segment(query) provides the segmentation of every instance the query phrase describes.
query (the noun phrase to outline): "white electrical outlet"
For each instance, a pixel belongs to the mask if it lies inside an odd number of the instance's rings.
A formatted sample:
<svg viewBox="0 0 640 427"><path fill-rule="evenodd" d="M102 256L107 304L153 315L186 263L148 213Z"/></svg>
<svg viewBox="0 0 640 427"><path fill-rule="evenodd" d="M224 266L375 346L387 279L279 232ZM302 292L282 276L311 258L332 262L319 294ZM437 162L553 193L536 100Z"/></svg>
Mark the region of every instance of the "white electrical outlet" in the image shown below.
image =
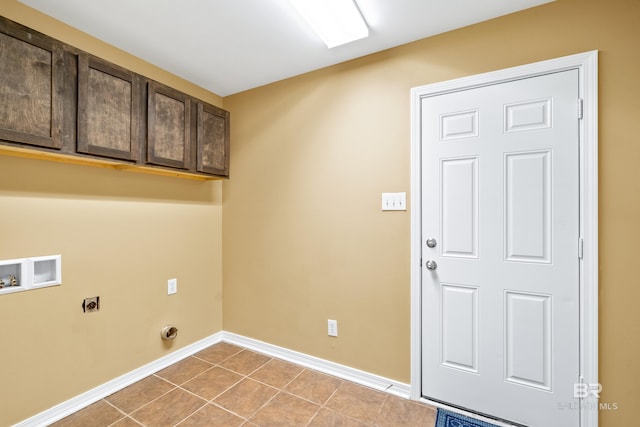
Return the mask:
<svg viewBox="0 0 640 427"><path fill-rule="evenodd" d="M177 278L172 278L174 279L169 279L167 283L167 287L168 295L176 294L177 292Z"/></svg>
<svg viewBox="0 0 640 427"><path fill-rule="evenodd" d="M328 319L328 335L330 336L337 337L338 335L338 331L337 320Z"/></svg>

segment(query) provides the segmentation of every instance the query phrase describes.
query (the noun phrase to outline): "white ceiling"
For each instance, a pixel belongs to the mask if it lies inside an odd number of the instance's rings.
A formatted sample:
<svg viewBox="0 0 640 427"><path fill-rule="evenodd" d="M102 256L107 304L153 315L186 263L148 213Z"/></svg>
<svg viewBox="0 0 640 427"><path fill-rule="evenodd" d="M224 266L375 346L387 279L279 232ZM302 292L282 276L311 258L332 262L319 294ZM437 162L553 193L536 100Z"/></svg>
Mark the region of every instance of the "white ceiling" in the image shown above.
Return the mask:
<svg viewBox="0 0 640 427"><path fill-rule="evenodd" d="M357 0L358 5L370 29L370 37L330 49L308 28L287 0L19 0L27 5L141 58L221 96L225 96L451 30L553 1L551 0Z"/></svg>

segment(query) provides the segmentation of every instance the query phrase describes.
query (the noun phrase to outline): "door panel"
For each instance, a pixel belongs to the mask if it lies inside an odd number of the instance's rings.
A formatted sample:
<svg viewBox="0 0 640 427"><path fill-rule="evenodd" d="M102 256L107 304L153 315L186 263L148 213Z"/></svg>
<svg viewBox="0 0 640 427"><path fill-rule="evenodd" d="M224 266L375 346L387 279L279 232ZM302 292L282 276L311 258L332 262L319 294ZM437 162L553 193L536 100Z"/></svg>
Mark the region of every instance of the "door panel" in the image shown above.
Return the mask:
<svg viewBox="0 0 640 427"><path fill-rule="evenodd" d="M515 104L505 105L505 132L511 132L538 130L551 127L551 98L541 100L536 100L521 102Z"/></svg>
<svg viewBox="0 0 640 427"><path fill-rule="evenodd" d="M441 117L441 140L447 140L465 138L476 137L478 134L478 113L477 109L472 111L444 114Z"/></svg>
<svg viewBox="0 0 640 427"><path fill-rule="evenodd" d="M463 159L444 159L441 164L441 191L442 199L441 203L442 235L442 256L477 258L478 226L478 197L477 158L465 158Z"/></svg>
<svg viewBox="0 0 640 427"><path fill-rule="evenodd" d="M513 153L505 155L505 213L506 259L510 261L535 262L551 262L550 250L551 238L551 175L550 165L551 157L550 151L527 153Z"/></svg>
<svg viewBox="0 0 640 427"><path fill-rule="evenodd" d="M442 286L442 302L441 306L442 320L442 330L441 334L442 344L442 365L475 373L478 372L478 295L477 288L446 284Z"/></svg>
<svg viewBox="0 0 640 427"><path fill-rule="evenodd" d="M558 404L579 403L573 396L573 386L579 375L579 262L577 250L579 235L579 197L578 70L555 73L423 98L421 108L422 166L422 260L436 261L436 269L422 268L422 392L425 397L529 426L570 427L579 425L579 411L561 411ZM436 247L426 245L427 239L436 239Z"/></svg>
<svg viewBox="0 0 640 427"><path fill-rule="evenodd" d="M518 384L526 385L549 391L551 390L551 331L553 327L551 316L551 297L546 295L539 295L506 291L505 308L505 342L506 380Z"/></svg>

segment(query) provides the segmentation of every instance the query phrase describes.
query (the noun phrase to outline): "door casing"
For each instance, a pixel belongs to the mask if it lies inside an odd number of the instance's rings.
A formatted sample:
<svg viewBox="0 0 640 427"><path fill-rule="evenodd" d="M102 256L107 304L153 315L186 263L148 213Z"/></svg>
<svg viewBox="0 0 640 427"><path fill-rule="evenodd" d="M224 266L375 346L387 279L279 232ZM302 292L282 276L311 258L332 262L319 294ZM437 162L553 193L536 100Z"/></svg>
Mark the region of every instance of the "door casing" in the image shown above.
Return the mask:
<svg viewBox="0 0 640 427"><path fill-rule="evenodd" d="M472 76L412 88L411 93L411 381L411 399L429 402L421 396L421 353L422 349L421 318L422 267L421 200L422 195L421 180L421 98L437 95L561 71L575 69L579 70L579 95L582 100L582 117L579 130L580 144L579 164L580 172L580 235L583 242L579 284L580 290L580 378L576 378L576 383L598 384L598 138L597 118L598 104L597 67L598 51L592 51L583 53ZM597 397L592 394L582 400L580 421L581 427L598 427Z"/></svg>

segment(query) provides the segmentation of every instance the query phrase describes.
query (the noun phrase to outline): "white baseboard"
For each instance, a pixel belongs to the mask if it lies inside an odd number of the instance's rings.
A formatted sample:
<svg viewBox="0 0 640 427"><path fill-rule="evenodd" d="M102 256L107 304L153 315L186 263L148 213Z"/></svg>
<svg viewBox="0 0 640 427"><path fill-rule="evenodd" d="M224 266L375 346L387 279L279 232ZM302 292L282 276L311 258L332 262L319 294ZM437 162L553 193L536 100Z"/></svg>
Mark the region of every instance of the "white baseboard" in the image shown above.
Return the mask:
<svg viewBox="0 0 640 427"><path fill-rule="evenodd" d="M14 425L13 427L45 427L104 398L158 371L221 341L236 345L303 366L321 372L368 387L404 398L410 398L410 385L398 382L373 374L319 358L225 331L221 331L185 347L92 389Z"/></svg>
<svg viewBox="0 0 640 427"><path fill-rule="evenodd" d="M343 365L319 358L270 344L257 340L228 332L223 332L223 341L240 346L303 366L321 372L371 388L405 398L409 398L410 394L410 385L402 383L380 376Z"/></svg>
<svg viewBox="0 0 640 427"><path fill-rule="evenodd" d="M14 425L13 427L45 427L106 397L154 373L212 345L222 341L223 332L219 332L151 362L66 401Z"/></svg>

